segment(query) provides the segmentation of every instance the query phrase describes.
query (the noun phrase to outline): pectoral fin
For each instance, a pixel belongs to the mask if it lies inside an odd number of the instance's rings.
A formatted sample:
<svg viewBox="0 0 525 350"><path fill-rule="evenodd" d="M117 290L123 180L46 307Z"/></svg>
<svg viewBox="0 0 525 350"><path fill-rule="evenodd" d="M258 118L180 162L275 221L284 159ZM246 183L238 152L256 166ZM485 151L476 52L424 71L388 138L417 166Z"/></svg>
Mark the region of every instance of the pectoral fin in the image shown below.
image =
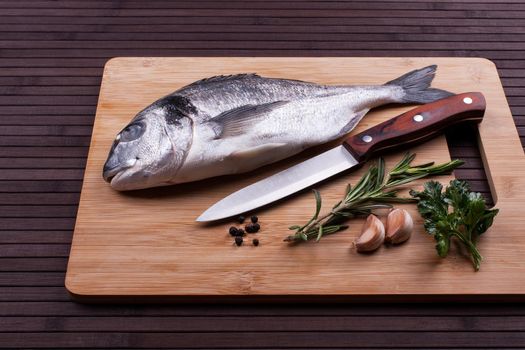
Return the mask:
<svg viewBox="0 0 525 350"><path fill-rule="evenodd" d="M363 109L365 110L358 111L342 129L340 130L339 135L341 136L346 134L353 130L355 127L364 116L369 110L370 109Z"/></svg>
<svg viewBox="0 0 525 350"><path fill-rule="evenodd" d="M273 110L288 103L287 101L277 101L269 103L257 105L246 105L224 112L210 120L210 122L215 123L218 129L217 138L221 138L239 135L245 133L247 128L251 127Z"/></svg>

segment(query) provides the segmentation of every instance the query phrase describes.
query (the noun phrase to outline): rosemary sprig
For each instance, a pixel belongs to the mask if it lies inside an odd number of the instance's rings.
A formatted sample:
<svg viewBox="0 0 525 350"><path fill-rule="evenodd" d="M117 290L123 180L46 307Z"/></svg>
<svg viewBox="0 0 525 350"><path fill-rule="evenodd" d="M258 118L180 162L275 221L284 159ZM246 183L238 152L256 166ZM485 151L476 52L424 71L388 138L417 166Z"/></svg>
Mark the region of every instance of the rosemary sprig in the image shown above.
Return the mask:
<svg viewBox="0 0 525 350"><path fill-rule="evenodd" d="M434 162L414 166L410 165L415 158L415 154L406 153L404 157L385 175L385 161L380 157L376 164L372 165L356 184L353 188L348 184L343 199L334 205L332 209L326 214L319 216L322 205L322 200L320 194L317 190L313 190L316 201L316 209L312 218L305 225L293 225L288 228L296 232L286 237L284 241L295 242L306 241L314 238L318 241L325 235L331 234L347 228L343 223L349 219L359 216L366 216L378 209L392 208L392 203L401 203L418 202L413 198L401 198L396 196L401 186L416 180L429 176L447 174L465 162L456 160L434 166Z"/></svg>

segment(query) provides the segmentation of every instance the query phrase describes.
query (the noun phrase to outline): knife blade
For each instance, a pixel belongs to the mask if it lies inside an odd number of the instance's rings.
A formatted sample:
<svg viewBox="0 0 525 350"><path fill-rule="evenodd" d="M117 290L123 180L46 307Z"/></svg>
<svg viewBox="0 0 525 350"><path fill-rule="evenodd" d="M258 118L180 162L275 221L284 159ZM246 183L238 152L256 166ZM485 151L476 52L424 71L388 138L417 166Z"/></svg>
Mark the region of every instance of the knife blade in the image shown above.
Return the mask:
<svg viewBox="0 0 525 350"><path fill-rule="evenodd" d="M371 157L382 153L395 147L405 147L422 142L438 135L447 127L461 122L470 121L480 122L484 114L486 103L483 95L478 92L471 92L456 95L417 107L413 109L348 138L341 145L248 186L233 193L214 204L199 216L196 221L202 222L218 220L246 212L283 198L337 174L358 166Z"/></svg>

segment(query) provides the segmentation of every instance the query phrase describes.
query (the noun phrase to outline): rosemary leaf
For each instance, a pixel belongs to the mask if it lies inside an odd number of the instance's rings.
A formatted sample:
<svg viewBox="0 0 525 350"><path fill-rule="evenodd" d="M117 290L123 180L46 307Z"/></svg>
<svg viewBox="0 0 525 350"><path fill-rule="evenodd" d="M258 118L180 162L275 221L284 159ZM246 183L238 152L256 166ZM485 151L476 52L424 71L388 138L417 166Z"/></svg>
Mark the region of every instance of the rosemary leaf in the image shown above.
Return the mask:
<svg viewBox="0 0 525 350"><path fill-rule="evenodd" d="M313 190L316 202L316 211L314 216L314 220L317 219L321 209L322 205L322 201L321 196L319 191L314 189L315 190Z"/></svg>
<svg viewBox="0 0 525 350"><path fill-rule="evenodd" d="M319 241L321 238L323 234L323 227L324 227L323 225L319 225L318 234L316 240L317 241Z"/></svg>
<svg viewBox="0 0 525 350"><path fill-rule="evenodd" d="M286 237L284 241L295 242L305 241L315 238L317 242L324 236L338 232L347 228L342 222L355 217L368 215L376 210L392 208L391 203L405 203L418 202L413 198L404 198L396 196L401 186L419 179L431 176L447 174L464 163L460 160L455 160L445 163L436 165L432 162L418 165L410 165L417 155L407 152L401 160L386 174L384 158L379 158L376 164L371 165L355 186L347 185L343 199L334 205L330 212L320 216L322 201L319 191L313 190L316 202L316 208L313 217L304 225L293 225L288 228L296 232Z"/></svg>

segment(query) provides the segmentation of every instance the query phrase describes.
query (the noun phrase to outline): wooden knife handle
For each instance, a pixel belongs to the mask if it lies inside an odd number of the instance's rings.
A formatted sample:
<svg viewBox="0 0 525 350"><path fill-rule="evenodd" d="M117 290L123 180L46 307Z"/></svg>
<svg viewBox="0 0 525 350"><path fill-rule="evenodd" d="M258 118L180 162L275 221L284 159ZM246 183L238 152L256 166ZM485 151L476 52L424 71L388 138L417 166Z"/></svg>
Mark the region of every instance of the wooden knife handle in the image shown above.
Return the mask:
<svg viewBox="0 0 525 350"><path fill-rule="evenodd" d="M427 140L440 134L447 127L465 121L481 122L486 106L485 99L482 93L476 92L470 92L452 96L420 106L346 139L343 144L360 163L380 152L401 146L407 146Z"/></svg>

